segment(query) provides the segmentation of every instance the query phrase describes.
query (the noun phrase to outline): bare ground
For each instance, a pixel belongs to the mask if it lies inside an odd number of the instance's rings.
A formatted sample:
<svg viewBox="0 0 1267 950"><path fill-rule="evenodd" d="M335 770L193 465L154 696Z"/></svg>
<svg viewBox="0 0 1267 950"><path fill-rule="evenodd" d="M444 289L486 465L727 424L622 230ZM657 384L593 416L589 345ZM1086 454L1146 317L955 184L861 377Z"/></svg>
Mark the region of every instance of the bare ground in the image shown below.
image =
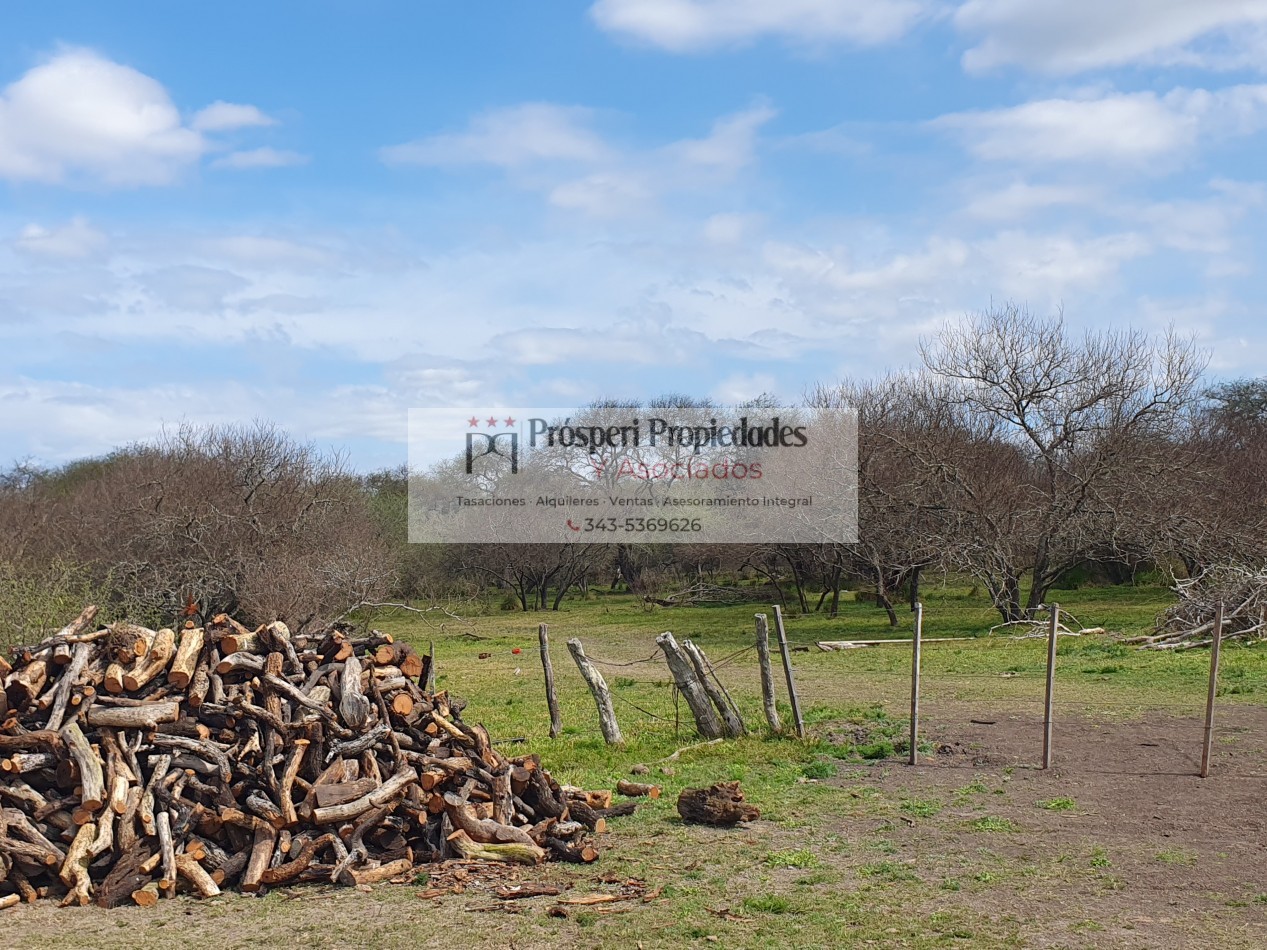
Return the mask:
<svg viewBox="0 0 1267 950"><path fill-rule="evenodd" d="M1019 923L1025 947L1267 947L1267 842L1264 838L1264 796L1267 792L1267 709L1239 706L1220 709L1210 778L1199 778L1203 721L1152 714L1117 722L1063 719L1054 733L1052 769L1040 770L1042 725L1031 717L989 716L930 728L935 751L914 768L904 765L848 770L839 781L860 782L908 801L939 799L947 805L934 816L877 823L903 856L914 855L916 867L940 867L957 891L940 899L992 916L1010 916ZM1015 830L988 831L1009 821ZM1058 873L1063 863L1072 871L1095 873Z"/></svg>

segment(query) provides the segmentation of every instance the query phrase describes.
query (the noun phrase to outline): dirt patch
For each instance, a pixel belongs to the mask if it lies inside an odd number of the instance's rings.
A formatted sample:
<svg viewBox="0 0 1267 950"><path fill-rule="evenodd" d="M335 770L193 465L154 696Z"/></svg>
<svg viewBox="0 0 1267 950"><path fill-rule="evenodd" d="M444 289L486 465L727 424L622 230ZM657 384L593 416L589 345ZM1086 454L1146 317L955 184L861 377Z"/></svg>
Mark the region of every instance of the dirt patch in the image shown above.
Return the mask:
<svg viewBox="0 0 1267 950"><path fill-rule="evenodd" d="M916 767L890 762L842 769L838 782L873 789L900 802L895 820L878 818L869 834L884 841L896 862L908 861L929 884L937 876L946 904L1018 920L1029 947L1140 947L1267 946L1267 853L1263 799L1267 791L1267 709L1236 706L1220 711L1209 779L1198 778L1203 723L1198 719L1149 714L1117 722L1063 717L1055 730L1052 769L1040 770L1042 722L1018 715L948 716L954 722L930 722L925 736L935 748Z"/></svg>

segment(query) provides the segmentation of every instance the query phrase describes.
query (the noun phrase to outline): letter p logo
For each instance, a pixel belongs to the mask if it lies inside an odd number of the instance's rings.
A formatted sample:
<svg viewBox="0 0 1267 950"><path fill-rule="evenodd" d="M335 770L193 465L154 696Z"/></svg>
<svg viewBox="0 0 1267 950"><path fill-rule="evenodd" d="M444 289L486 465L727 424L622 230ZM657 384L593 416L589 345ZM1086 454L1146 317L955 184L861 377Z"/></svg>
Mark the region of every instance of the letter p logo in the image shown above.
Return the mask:
<svg viewBox="0 0 1267 950"><path fill-rule="evenodd" d="M518 473L518 433L513 432L490 434L491 433L467 432L466 437L466 462L465 469L467 474L473 474L473 465L476 459L492 456L509 459L511 475Z"/></svg>

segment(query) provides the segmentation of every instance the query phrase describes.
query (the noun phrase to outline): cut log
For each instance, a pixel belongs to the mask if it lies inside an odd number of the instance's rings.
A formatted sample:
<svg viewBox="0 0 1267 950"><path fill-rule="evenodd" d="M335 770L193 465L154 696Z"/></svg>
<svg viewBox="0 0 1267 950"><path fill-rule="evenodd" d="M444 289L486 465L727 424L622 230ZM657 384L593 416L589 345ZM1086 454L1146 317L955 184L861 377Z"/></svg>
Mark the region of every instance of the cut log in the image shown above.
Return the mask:
<svg viewBox="0 0 1267 950"><path fill-rule="evenodd" d="M553 836L547 836L546 845L551 853L557 858L570 863L587 864L595 862L599 855L597 850L591 846L584 844L577 845Z"/></svg>
<svg viewBox="0 0 1267 950"><path fill-rule="evenodd" d="M145 654L157 631L126 622L118 622L107 627L108 632L105 639L107 656L110 662L127 668Z"/></svg>
<svg viewBox="0 0 1267 950"><path fill-rule="evenodd" d="M418 780L418 773L411 767L406 767L372 792L350 802L313 810L313 821L318 824L327 824L356 817L371 808L379 806L403 793L408 785Z"/></svg>
<svg viewBox="0 0 1267 950"><path fill-rule="evenodd" d="M177 871L195 890L201 897L213 897L221 894L220 889L212 877L202 866L197 859L186 853L177 856L175 860Z"/></svg>
<svg viewBox="0 0 1267 950"><path fill-rule="evenodd" d="M368 721L372 705L369 699L363 694L361 684L361 665L355 656L350 656L344 663L340 684L340 699L339 712L344 724L354 731L362 729Z"/></svg>
<svg viewBox="0 0 1267 950"><path fill-rule="evenodd" d="M446 838L448 843L460 857L469 860L480 860L504 863L534 865L542 862L546 854L545 850L534 844L510 843L482 843L472 840L467 833L459 829Z"/></svg>
<svg viewBox="0 0 1267 950"><path fill-rule="evenodd" d="M353 781L315 786L313 790L313 801L316 807L324 808L356 800L370 793L376 787L376 783L371 778L362 778Z"/></svg>
<svg viewBox="0 0 1267 950"><path fill-rule="evenodd" d="M91 859L90 849L97 833L96 826L90 822L80 827L68 852L59 874L60 879L70 890L62 902L62 907L74 903L83 906L91 902L92 884L88 871L88 866Z"/></svg>
<svg viewBox="0 0 1267 950"><path fill-rule="evenodd" d="M5 691L9 704L20 711L35 702L47 681L48 663L45 659L34 659L17 670L7 678Z"/></svg>
<svg viewBox="0 0 1267 950"><path fill-rule="evenodd" d="M158 724L175 722L179 717L179 703L175 701L149 703L141 706L112 708L95 705L87 712L87 723L93 727L108 727L124 729L134 729L153 730Z"/></svg>
<svg viewBox="0 0 1267 950"><path fill-rule="evenodd" d="M398 668L403 676L416 680L423 672L423 659L409 644L394 642L378 646L374 652L374 662L379 666L389 666Z"/></svg>
<svg viewBox="0 0 1267 950"><path fill-rule="evenodd" d="M620 780L616 786L616 791L620 794L631 797L649 797L653 799L659 799L662 791L660 786Z"/></svg>
<svg viewBox="0 0 1267 950"><path fill-rule="evenodd" d="M565 797L570 801L580 800L592 808L609 808L612 803L612 792L608 790L587 790L566 785L562 790Z"/></svg>
<svg viewBox="0 0 1267 950"><path fill-rule="evenodd" d="M102 763L100 758L87 741L77 721L72 720L61 732L66 743L68 751L78 767L81 787L80 807L91 814L99 810L105 805L106 795Z"/></svg>
<svg viewBox="0 0 1267 950"><path fill-rule="evenodd" d="M131 670L124 673L123 684L125 691L134 692L140 689L159 674L163 672L175 653L175 632L168 628L163 628L157 632L146 653Z"/></svg>
<svg viewBox="0 0 1267 950"><path fill-rule="evenodd" d="M203 628L196 627L182 631L179 645L167 675L168 682L179 689L185 689L191 682L196 672L205 640L205 632Z"/></svg>
<svg viewBox="0 0 1267 950"><path fill-rule="evenodd" d="M148 908L156 906L159 900L159 886L157 882L151 881L131 893L131 900L138 906Z"/></svg>
<svg viewBox="0 0 1267 950"><path fill-rule="evenodd" d="M396 877L408 874L413 870L413 862L407 858L402 858L373 868L361 869L351 869L349 873L355 885L362 886L389 880Z"/></svg>
<svg viewBox="0 0 1267 950"><path fill-rule="evenodd" d="M267 870L274 848L277 836L277 830L267 822L256 819L254 838L249 858L240 883L241 889L249 893L259 890L263 874Z"/></svg>
<svg viewBox="0 0 1267 950"><path fill-rule="evenodd" d="M79 684L92 653L92 646L88 643L79 643L74 646L69 662L60 675L54 691L52 707L45 725L46 729L55 731L61 728L74 687Z"/></svg>
<svg viewBox="0 0 1267 950"><path fill-rule="evenodd" d="M257 632L239 632L235 630L224 635L219 641L219 645L222 655L226 656L241 652L252 652L256 650L259 644L259 636Z"/></svg>
<svg viewBox="0 0 1267 950"><path fill-rule="evenodd" d="M723 826L754 820L759 817L759 809L745 802L743 793L738 782L716 783L708 788L689 788L682 791L677 802L677 809L684 821L689 822Z"/></svg>

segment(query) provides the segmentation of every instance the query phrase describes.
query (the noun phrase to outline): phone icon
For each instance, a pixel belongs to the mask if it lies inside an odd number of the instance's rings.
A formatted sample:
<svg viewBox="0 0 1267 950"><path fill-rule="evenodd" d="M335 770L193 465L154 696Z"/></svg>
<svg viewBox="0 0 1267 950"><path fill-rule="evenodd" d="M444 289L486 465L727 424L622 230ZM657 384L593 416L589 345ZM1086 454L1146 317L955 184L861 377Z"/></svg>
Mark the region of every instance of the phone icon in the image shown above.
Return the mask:
<svg viewBox="0 0 1267 950"><path fill-rule="evenodd" d="M566 523L568 528L572 530L577 532L581 531L581 528L573 523L572 519L568 518Z"/></svg>

